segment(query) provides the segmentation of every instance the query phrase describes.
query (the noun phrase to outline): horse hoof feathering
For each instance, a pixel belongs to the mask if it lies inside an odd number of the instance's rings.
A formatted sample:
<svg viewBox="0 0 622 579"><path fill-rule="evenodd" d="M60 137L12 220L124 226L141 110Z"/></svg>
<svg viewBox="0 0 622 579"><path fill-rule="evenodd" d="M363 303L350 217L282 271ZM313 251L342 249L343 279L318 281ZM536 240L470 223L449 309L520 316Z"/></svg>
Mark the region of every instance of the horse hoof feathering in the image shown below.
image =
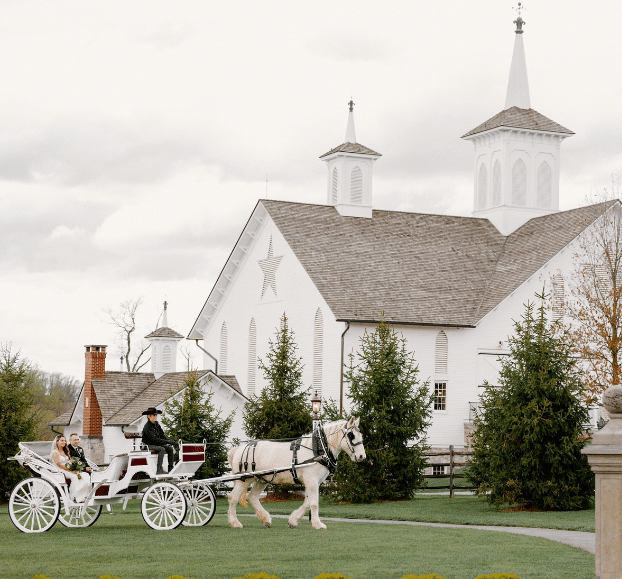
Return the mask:
<svg viewBox="0 0 622 579"><path fill-rule="evenodd" d="M237 468L244 463L253 463L254 467L252 472L262 472L262 476L236 480L229 496L228 522L231 527L243 528L236 515L237 502L244 504L246 496L265 527L271 527L271 518L259 500L260 496L267 484L303 484L305 488L305 498L303 504L291 514L288 523L289 528L295 528L307 511L311 510L311 522L314 529L326 529L325 525L320 521L318 513L319 501L319 485L335 470L339 454L344 450L353 462L362 462L366 457L362 436L359 427L360 418L352 418L348 421L340 420L319 426L313 433L305 435L294 441L255 441L232 449L229 453L228 458L232 473L237 474ZM263 473L272 469L288 469L268 474Z"/></svg>

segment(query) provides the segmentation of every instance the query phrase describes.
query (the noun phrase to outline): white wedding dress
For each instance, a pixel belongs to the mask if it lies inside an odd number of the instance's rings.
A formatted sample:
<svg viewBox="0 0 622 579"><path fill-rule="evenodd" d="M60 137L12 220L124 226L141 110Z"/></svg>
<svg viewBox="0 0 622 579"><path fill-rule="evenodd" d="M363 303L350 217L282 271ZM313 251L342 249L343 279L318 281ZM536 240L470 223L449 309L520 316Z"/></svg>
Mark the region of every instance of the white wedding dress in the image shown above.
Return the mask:
<svg viewBox="0 0 622 579"><path fill-rule="evenodd" d="M71 479L71 483L69 489L70 498L76 502L83 502L91 489L91 483L90 476L87 472L83 471L79 474L81 478L78 478L78 472L63 470L63 474L67 477ZM70 459L56 450L52 454L52 458L55 462L59 462L64 466L66 466Z"/></svg>

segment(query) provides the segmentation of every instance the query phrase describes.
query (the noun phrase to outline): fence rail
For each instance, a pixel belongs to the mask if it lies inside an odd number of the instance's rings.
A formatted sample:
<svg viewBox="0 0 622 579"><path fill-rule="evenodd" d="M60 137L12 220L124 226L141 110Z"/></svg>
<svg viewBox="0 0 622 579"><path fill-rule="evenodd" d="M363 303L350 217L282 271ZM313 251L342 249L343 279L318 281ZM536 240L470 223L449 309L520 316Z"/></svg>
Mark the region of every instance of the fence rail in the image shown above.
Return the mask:
<svg viewBox="0 0 622 579"><path fill-rule="evenodd" d="M435 486L434 489L449 489L449 494L450 498L454 498L455 486L455 479L460 478L465 478L465 475L455 472L456 468L462 468L468 465L468 459L455 461L455 457L469 457L474 453L471 451L455 451L453 445L450 445L449 450L430 450L423 453L426 457L441 456L449 456L449 462L428 462L428 467L449 467L449 474L438 474L424 475L425 479L442 478L447 478L449 475L449 485ZM475 488L471 486L462 486L459 488L470 490Z"/></svg>

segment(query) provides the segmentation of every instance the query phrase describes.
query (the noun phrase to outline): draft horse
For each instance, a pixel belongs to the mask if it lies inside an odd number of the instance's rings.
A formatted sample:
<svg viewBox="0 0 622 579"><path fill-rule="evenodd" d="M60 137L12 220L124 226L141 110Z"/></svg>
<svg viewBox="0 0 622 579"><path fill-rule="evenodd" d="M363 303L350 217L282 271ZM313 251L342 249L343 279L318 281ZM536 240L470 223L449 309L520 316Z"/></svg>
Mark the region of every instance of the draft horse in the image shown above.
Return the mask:
<svg viewBox="0 0 622 579"><path fill-rule="evenodd" d="M259 501L259 497L267 484L303 484L305 488L305 498L303 504L289 516L289 528L295 528L309 508L311 512L311 522L314 529L326 529L325 525L320 521L318 512L319 486L336 468L337 459L341 451L345 451L353 461L359 462L365 459L366 455L359 426L359 418L352 418L348 421L341 420L319 426L314 432L291 442L267 441L253 441L232 449L228 455L229 463L234 474L249 472L249 477L237 480L229 497L228 523L232 527L243 528L236 515L236 506L248 488L252 483L252 488L248 495L248 500L254 508L258 517L266 527L271 527L271 517ZM251 472L292 467L286 471L259 476L253 476Z"/></svg>

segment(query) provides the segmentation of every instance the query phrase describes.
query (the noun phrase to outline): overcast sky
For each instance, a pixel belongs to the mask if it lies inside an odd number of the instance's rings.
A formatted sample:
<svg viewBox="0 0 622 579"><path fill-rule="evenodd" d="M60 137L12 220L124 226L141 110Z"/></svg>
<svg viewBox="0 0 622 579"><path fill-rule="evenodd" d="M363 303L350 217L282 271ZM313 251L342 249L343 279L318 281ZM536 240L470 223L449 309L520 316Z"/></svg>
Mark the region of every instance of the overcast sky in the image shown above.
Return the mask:
<svg viewBox="0 0 622 579"><path fill-rule="evenodd" d="M0 339L45 370L84 378L84 344L109 344L108 370L120 368L114 335L101 309L143 295L140 335L153 331L165 298L169 301L169 325L186 336L259 197L321 204L326 202L326 167L317 157L344 141L348 101L354 97L357 141L383 154L374 167L373 202L375 208L470 216L473 194L473 149L459 137L503 109L513 45L516 1L494 0L427 2L347 0L317 1L137 1L77 2L2 0L0 8ZM577 133L562 144L561 210L580 206L591 189L602 189L622 167L622 77L620 73L622 1L526 0L524 36L532 108Z"/></svg>

